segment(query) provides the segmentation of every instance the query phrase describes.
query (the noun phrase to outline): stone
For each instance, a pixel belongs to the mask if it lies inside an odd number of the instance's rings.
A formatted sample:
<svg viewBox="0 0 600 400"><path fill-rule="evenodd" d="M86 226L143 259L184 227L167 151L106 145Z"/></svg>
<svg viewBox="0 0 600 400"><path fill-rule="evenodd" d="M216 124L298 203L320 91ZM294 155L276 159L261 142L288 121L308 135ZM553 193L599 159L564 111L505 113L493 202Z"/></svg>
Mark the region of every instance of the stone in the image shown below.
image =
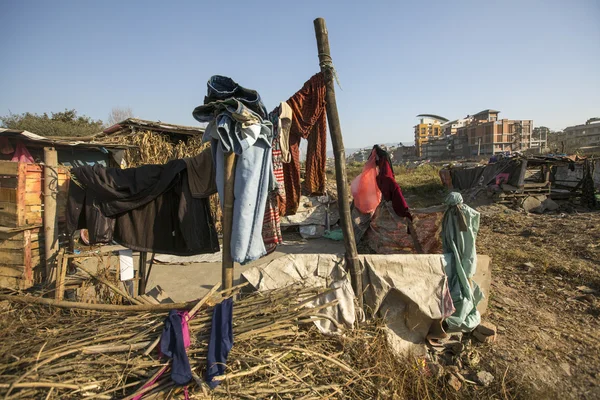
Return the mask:
<svg viewBox="0 0 600 400"><path fill-rule="evenodd" d="M518 302L510 298L506 297L497 297L497 300L502 303L510 307L514 307L515 308L519 307L519 306Z"/></svg>
<svg viewBox="0 0 600 400"><path fill-rule="evenodd" d="M443 368L439 363L433 362L429 362L427 365L429 370L434 378L437 379L441 378L443 374Z"/></svg>
<svg viewBox="0 0 600 400"><path fill-rule="evenodd" d="M496 334L492 335L485 335L476 330L472 331L472 336L477 340L482 343L488 344L491 343L495 342L496 338Z"/></svg>
<svg viewBox="0 0 600 400"><path fill-rule="evenodd" d="M530 212L535 212L532 210L536 210L538 209L542 206L542 202L536 198L531 196L525 198L522 204L522 207L525 211Z"/></svg>
<svg viewBox="0 0 600 400"><path fill-rule="evenodd" d="M459 372L459 368L457 366L451 365L446 367L445 368L446 372L448 372L452 374L458 374Z"/></svg>
<svg viewBox="0 0 600 400"><path fill-rule="evenodd" d="M558 203L557 203L553 200L549 198L548 198L542 202L542 204L545 208L546 210L551 211L556 211L560 207Z"/></svg>
<svg viewBox="0 0 600 400"><path fill-rule="evenodd" d="M447 384L453 389L458 392L461 388L462 387L462 383L460 379L458 378L453 374L448 374L447 379Z"/></svg>
<svg viewBox="0 0 600 400"><path fill-rule="evenodd" d="M483 321L474 329L477 331L482 334L486 336L492 336L496 334L497 330L496 326L490 322L488 321Z"/></svg>
<svg viewBox="0 0 600 400"><path fill-rule="evenodd" d="M451 343L449 346L450 350L456 355L460 355L464 350L465 346L460 342L454 342L456 343Z"/></svg>
<svg viewBox="0 0 600 400"><path fill-rule="evenodd" d="M571 367L570 367L569 363L562 363L561 362L560 367L567 375L567 376L571 376L572 375L571 371Z"/></svg>
<svg viewBox="0 0 600 400"><path fill-rule="evenodd" d="M494 376L490 373L486 371L481 371L476 374L476 381L485 387L488 387L494 380Z"/></svg>
<svg viewBox="0 0 600 400"><path fill-rule="evenodd" d="M520 265L521 269L522 269L527 272L532 271L530 270L534 269L534 264L530 262L527 262Z"/></svg>
<svg viewBox="0 0 600 400"><path fill-rule="evenodd" d="M581 301L586 301L590 303L594 303L595 297L591 294L587 294L583 295L576 298Z"/></svg>

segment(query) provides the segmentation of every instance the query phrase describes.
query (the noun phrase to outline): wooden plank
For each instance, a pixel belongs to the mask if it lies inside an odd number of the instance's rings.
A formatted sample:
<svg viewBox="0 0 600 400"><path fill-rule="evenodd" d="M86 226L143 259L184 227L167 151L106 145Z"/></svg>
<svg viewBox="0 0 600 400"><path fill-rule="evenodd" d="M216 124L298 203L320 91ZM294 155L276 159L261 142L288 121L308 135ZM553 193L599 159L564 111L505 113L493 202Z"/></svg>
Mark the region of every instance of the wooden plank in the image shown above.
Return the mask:
<svg viewBox="0 0 600 400"><path fill-rule="evenodd" d="M2 249L0 252L0 265L24 265L24 249Z"/></svg>
<svg viewBox="0 0 600 400"><path fill-rule="evenodd" d="M0 202L0 225L8 227L17 227L17 207L16 203L4 202Z"/></svg>
<svg viewBox="0 0 600 400"><path fill-rule="evenodd" d="M24 247L24 241L22 240L2 240L4 241L0 241L0 251L4 250L8 250L21 249Z"/></svg>
<svg viewBox="0 0 600 400"><path fill-rule="evenodd" d="M32 240L38 240L40 235L40 225L27 225L23 227L8 228L10 227L0 227L0 240L20 240L24 239L24 230L31 230Z"/></svg>
<svg viewBox="0 0 600 400"><path fill-rule="evenodd" d="M21 226L27 224L25 221L25 210L26 200L25 202L26 189L27 163L19 163L18 168L18 175L17 177L18 181L17 188L17 226Z"/></svg>
<svg viewBox="0 0 600 400"><path fill-rule="evenodd" d="M0 176L0 187L16 189L17 185L17 178L16 176L12 177Z"/></svg>
<svg viewBox="0 0 600 400"><path fill-rule="evenodd" d="M66 276L66 272L68 259L64 257L65 253L65 249L60 249L57 256L56 265L56 281L55 300L62 300L64 296L64 285Z"/></svg>
<svg viewBox="0 0 600 400"><path fill-rule="evenodd" d="M29 180L26 180L26 191L29 192L41 192L43 187L41 179L31 180L27 179Z"/></svg>
<svg viewBox="0 0 600 400"><path fill-rule="evenodd" d="M41 191L37 191L39 192L26 192L25 195L25 204L28 205L40 205L40 207L43 203L43 196Z"/></svg>
<svg viewBox="0 0 600 400"><path fill-rule="evenodd" d="M35 212L27 212L25 215L24 219L26 224L39 224L43 223L43 217L41 211L37 211Z"/></svg>
<svg viewBox="0 0 600 400"><path fill-rule="evenodd" d="M10 266L0 265L0 276L8 277L21 278L23 277L24 273L24 267L20 266Z"/></svg>
<svg viewBox="0 0 600 400"><path fill-rule="evenodd" d="M7 202L16 203L16 197L17 199L16 193L17 193L16 189L10 188L0 187L0 202Z"/></svg>
<svg viewBox="0 0 600 400"><path fill-rule="evenodd" d="M27 281L33 281L32 259L31 242L31 231L27 230L29 231L24 231L24 246L23 250L24 260L25 271L24 272L24 276Z"/></svg>
<svg viewBox="0 0 600 400"><path fill-rule="evenodd" d="M27 164L27 172L30 173L37 173L41 175L43 168L40 164Z"/></svg>
<svg viewBox="0 0 600 400"><path fill-rule="evenodd" d="M18 173L18 167L19 163L15 162L7 161L0 161L0 175L12 175L16 176Z"/></svg>
<svg viewBox="0 0 600 400"><path fill-rule="evenodd" d="M5 287L13 289L20 289L21 287L21 279L14 277L12 277L0 276L0 287Z"/></svg>

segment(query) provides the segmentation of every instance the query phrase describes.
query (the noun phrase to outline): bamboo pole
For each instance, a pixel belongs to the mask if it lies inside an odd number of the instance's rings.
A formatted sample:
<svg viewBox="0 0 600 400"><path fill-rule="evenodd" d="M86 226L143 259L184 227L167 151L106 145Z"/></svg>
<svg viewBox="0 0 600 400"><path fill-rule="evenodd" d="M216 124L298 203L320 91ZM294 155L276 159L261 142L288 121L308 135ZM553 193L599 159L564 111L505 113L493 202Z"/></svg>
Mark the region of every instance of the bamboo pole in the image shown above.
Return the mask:
<svg viewBox="0 0 600 400"><path fill-rule="evenodd" d="M146 283L147 276L146 272L147 256L147 252L139 252L139 269L138 292L138 296L145 294L146 290L146 286L147 282Z"/></svg>
<svg viewBox="0 0 600 400"><path fill-rule="evenodd" d="M58 301L51 299L31 296L11 295L6 295L0 294L0 300L7 300L10 302L14 302L26 304L42 304L61 308L103 311L128 312L137 312L141 311L156 312L162 312L172 310L170 309L187 310L192 309L197 303L197 301L182 303L154 304L126 305L99 304L65 301Z"/></svg>
<svg viewBox="0 0 600 400"><path fill-rule="evenodd" d="M44 210L43 214L44 226L44 235L45 265L46 279L50 282L56 280L52 268L56 260L56 256L58 252L59 244L58 239L57 212L58 176L57 167L58 163L56 150L52 147L44 147L44 166L43 173L44 183L43 187L44 197Z"/></svg>
<svg viewBox="0 0 600 400"><path fill-rule="evenodd" d="M236 157L235 153L231 152L224 155L224 193L223 204L222 225L223 233L222 266L222 290L231 288L233 285L234 263L231 254L231 243L233 219L234 194L235 172Z"/></svg>
<svg viewBox="0 0 600 400"><path fill-rule="evenodd" d="M326 24L323 18L314 19L314 25L321 71L325 74L326 90L326 107L328 124L334 152L337 190L341 224L346 251L346 261L351 275L353 288L357 296L360 307L362 308L363 300L362 274L360 270L360 265L358 261L356 243L352 224L346 171L346 159L334 88L334 74Z"/></svg>

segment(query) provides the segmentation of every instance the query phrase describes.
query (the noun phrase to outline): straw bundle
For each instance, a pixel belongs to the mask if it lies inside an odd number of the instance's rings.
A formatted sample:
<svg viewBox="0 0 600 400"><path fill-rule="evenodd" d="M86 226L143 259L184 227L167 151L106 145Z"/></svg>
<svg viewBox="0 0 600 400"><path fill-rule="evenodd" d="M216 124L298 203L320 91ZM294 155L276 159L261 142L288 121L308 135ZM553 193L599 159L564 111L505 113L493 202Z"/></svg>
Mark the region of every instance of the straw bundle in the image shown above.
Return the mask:
<svg viewBox="0 0 600 400"><path fill-rule="evenodd" d="M335 301L316 308L307 308L302 306L327 291L322 289L307 288L297 285L283 289L251 294L236 301L234 305L234 346L229 356L226 375L219 378L223 383L212 392L200 380L204 373L213 306L225 297L235 295L237 291L206 295L189 314L199 311L189 323L192 342L188 354L195 378L188 387L193 398L322 398L327 397L361 399L402 395L403 378L393 376L390 371L398 371L399 364L388 347L384 335L375 322L341 336L326 336L319 333L310 322L315 318L325 318L319 314L321 309L335 305ZM3 338L0 348L0 395L12 399L30 399L35 398L58 399L83 398L95 399L132 398L134 394L144 394L145 399L180 398L183 388L173 386L170 376L170 360L157 358L156 349L166 312L82 312L32 304L21 304L24 296L0 295L1 329ZM154 384L141 388L162 370L163 374ZM124 309L133 306L119 306Z"/></svg>
<svg viewBox="0 0 600 400"><path fill-rule="evenodd" d="M136 132L119 135L113 135L106 138L104 142L115 144L123 144L137 147L128 148L125 152L125 161L128 167L137 167L148 164L164 164L171 160L195 156L208 147L209 143L203 143L200 135L191 137L185 142L180 140L175 143L168 135L150 131L138 131Z"/></svg>

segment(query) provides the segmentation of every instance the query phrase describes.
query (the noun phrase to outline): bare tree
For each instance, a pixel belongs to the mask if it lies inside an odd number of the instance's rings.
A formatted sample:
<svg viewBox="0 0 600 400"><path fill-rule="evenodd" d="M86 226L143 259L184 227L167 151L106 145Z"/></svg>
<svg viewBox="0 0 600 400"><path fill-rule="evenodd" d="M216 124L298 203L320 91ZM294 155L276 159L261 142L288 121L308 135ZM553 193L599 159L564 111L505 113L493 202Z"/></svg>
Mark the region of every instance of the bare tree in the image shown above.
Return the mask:
<svg viewBox="0 0 600 400"><path fill-rule="evenodd" d="M129 107L113 107L108 117L107 121L108 127L119 123L129 118L133 117L133 110Z"/></svg>

